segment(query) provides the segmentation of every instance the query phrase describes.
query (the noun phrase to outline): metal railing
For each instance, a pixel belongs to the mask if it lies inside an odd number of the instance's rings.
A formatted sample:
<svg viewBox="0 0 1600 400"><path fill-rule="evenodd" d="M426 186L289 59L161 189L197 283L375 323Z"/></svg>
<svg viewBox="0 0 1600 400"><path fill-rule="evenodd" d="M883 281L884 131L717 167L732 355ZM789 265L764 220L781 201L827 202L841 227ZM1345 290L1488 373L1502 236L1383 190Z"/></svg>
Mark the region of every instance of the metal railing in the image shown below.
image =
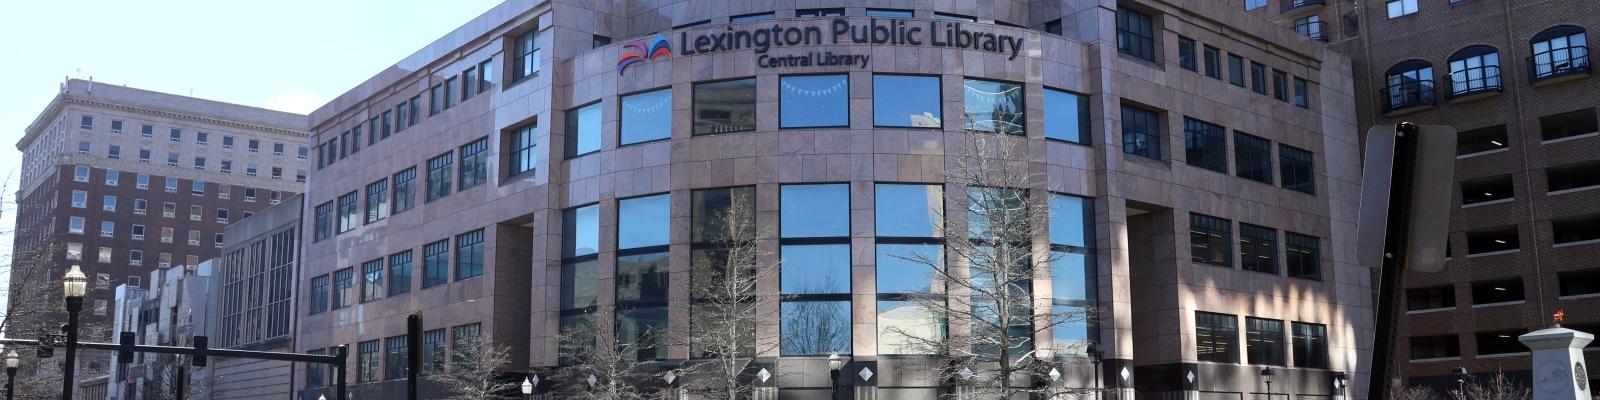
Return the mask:
<svg viewBox="0 0 1600 400"><path fill-rule="evenodd" d="M1587 47L1583 45L1572 45L1556 48L1536 53L1527 58L1530 70L1530 84L1545 80L1568 75L1587 75L1591 73L1591 67Z"/></svg>
<svg viewBox="0 0 1600 400"><path fill-rule="evenodd" d="M1385 97L1384 112L1389 112L1414 107L1435 105L1434 81L1430 80L1414 80L1399 82L1386 86L1382 92Z"/></svg>
<svg viewBox="0 0 1600 400"><path fill-rule="evenodd" d="M1303 8L1317 6L1321 6L1325 4L1325 0L1284 0L1280 6L1280 13L1286 13Z"/></svg>
<svg viewBox="0 0 1600 400"><path fill-rule="evenodd" d="M1485 66L1473 67L1454 71L1447 75L1450 99L1490 92L1500 92L1502 88L1500 68L1494 64Z"/></svg>
<svg viewBox="0 0 1600 400"><path fill-rule="evenodd" d="M1329 40L1327 30L1327 24L1323 21L1304 21L1292 26L1291 30L1310 39L1325 42Z"/></svg>

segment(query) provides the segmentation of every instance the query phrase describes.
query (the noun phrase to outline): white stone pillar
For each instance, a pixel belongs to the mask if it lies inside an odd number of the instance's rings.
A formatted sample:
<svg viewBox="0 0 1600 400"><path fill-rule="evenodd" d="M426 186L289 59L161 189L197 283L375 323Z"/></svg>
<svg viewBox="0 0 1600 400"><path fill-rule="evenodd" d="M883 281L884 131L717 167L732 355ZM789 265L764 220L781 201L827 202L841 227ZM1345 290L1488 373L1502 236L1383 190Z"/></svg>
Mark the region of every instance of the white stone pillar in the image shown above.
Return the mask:
<svg viewBox="0 0 1600 400"><path fill-rule="evenodd" d="M1587 375L1588 366L1584 364L1583 348L1594 340L1594 335L1560 327L1554 327L1536 331L1520 336L1518 340L1531 349L1533 366L1532 393L1534 400L1592 400Z"/></svg>

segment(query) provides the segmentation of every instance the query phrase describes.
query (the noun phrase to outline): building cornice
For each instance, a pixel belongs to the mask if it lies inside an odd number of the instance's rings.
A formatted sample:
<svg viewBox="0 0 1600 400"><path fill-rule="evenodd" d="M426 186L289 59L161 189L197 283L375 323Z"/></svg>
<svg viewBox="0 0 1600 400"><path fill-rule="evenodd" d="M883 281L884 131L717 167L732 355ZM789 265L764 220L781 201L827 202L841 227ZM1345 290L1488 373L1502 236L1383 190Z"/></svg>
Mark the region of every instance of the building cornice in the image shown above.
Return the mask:
<svg viewBox="0 0 1600 400"><path fill-rule="evenodd" d="M56 96L46 108L29 126L25 135L16 145L19 150L26 151L26 147L39 137L53 119L68 105L81 105L147 115L215 125L257 132L270 133L300 138L308 137L307 131L290 129L280 127L206 116L154 107L138 106L106 101L94 98L87 98L64 91Z"/></svg>

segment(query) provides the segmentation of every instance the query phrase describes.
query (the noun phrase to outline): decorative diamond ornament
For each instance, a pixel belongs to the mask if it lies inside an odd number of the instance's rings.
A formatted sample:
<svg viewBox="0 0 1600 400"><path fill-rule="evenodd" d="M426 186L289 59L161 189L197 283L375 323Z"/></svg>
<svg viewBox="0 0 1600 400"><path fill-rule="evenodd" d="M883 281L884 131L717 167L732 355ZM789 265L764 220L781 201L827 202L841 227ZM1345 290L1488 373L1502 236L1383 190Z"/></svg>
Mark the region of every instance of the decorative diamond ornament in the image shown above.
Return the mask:
<svg viewBox="0 0 1600 400"><path fill-rule="evenodd" d="M540 381L540 376L536 374L532 375L528 378L532 385L536 387L539 385Z"/></svg>
<svg viewBox="0 0 1600 400"><path fill-rule="evenodd" d="M870 381L871 377L874 376L874 372L868 367L863 367L858 374L862 379L864 381Z"/></svg>
<svg viewBox="0 0 1600 400"><path fill-rule="evenodd" d="M592 388L593 387L597 384L597 379L595 375L591 374L587 377L586 381L588 385Z"/></svg>
<svg viewBox="0 0 1600 400"><path fill-rule="evenodd" d="M664 381L669 385L673 384L677 377L676 371L668 371L664 377Z"/></svg>
<svg viewBox="0 0 1600 400"><path fill-rule="evenodd" d="M767 382L770 378L772 374L765 368L763 368L758 371L757 376L763 383Z"/></svg>
<svg viewBox="0 0 1600 400"><path fill-rule="evenodd" d="M1053 367L1050 371L1048 375L1052 381L1059 381L1061 377L1061 374L1058 369Z"/></svg>
<svg viewBox="0 0 1600 400"><path fill-rule="evenodd" d="M1126 381L1130 379L1131 375L1131 371L1125 366L1121 369L1120 375L1124 381Z"/></svg>
<svg viewBox="0 0 1600 400"><path fill-rule="evenodd" d="M965 380L969 380L974 374L969 368L965 367L959 371L959 375Z"/></svg>
<svg viewBox="0 0 1600 400"><path fill-rule="evenodd" d="M1186 375L1186 377L1189 383L1193 384L1195 381L1196 376L1195 375L1193 371L1189 371Z"/></svg>

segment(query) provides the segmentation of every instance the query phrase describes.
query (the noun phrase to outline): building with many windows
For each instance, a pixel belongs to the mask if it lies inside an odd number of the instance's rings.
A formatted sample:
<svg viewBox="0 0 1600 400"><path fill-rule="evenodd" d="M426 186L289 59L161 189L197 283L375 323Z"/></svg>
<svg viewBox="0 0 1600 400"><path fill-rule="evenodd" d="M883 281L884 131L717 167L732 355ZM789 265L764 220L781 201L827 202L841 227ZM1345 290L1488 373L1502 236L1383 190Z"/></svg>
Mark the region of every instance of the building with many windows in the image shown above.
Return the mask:
<svg viewBox="0 0 1600 400"><path fill-rule="evenodd" d="M16 146L23 154L15 238L9 310L15 311L7 336L32 338L46 331L56 332L61 317L34 318L62 311L59 279L73 264L79 264L90 279L83 312L84 340L110 341L117 337L110 327L114 286L142 287L149 272L180 266L193 267L216 256L224 240L222 228L300 191L306 170L305 116L71 78L62 84L60 93L42 111ZM105 364L85 358L79 377L105 374Z"/></svg>
<svg viewBox="0 0 1600 400"><path fill-rule="evenodd" d="M114 288L115 297L111 327L114 332L132 332L134 343L146 345L193 347L197 336L210 336L212 332L204 321L213 302L214 262L207 259L196 266L180 265L149 272L146 287L125 283ZM125 400L173 397L180 389L186 398L208 398L211 382L201 367L191 367L190 357L169 354L135 353L129 363L120 363L115 352L84 353L93 363L111 366L104 382L105 394L101 397L110 400ZM97 383L91 380L80 384L87 386ZM106 342L121 341L120 337Z"/></svg>
<svg viewBox="0 0 1600 400"><path fill-rule="evenodd" d="M592 315L601 321L594 344L637 343L628 354L662 372L694 363L699 354L682 332L692 332L701 300L693 289L725 248L712 238L739 233L757 242L756 265L779 270L756 285L764 303L748 379L759 380L758 398L826 398L829 354L849 357L841 381L851 398L917 399L958 390L960 380L940 379L907 338L950 338L963 323L907 299L952 295L905 261L914 255L949 254L973 223L966 205L975 193L1018 193L1040 223L1015 242L1054 259L1015 281L1045 306L1031 311L1092 308L1094 317L1015 338L1059 373L1033 377L1040 386L1113 389L1126 394L1235 398L1263 393L1364 398L1371 325L1369 270L1354 264L1359 158L1351 62L1319 42L1233 8L1154 0L1083 4L1000 1L988 7L949 3L838 0L807 3L819 9L669 2L610 7L583 0L505 2L336 98L310 116L315 162L308 184L296 348L309 353L348 348L356 396L386 398L403 394L406 315L422 313L425 372L482 341L509 349L508 374L539 373L542 391L582 384L550 373L570 361L558 340ZM983 159L974 137L1015 151L993 153L1037 178L1004 187L975 187L951 175L964 160ZM330 391L327 370L307 370L298 396L310 400ZM717 222L732 210L753 210L749 225ZM1279 379L1269 388L1258 375L1269 366ZM425 383L424 397L445 390Z"/></svg>
<svg viewBox="0 0 1600 400"><path fill-rule="evenodd" d="M210 290L213 295L203 322L211 334L209 346L219 348L293 353L295 282L299 264L301 196L296 195L226 228L224 245L220 256L212 262L215 268ZM296 372L305 370L305 365L281 361L245 359L228 357L213 357L205 370L204 391L211 399L281 399L291 392Z"/></svg>

